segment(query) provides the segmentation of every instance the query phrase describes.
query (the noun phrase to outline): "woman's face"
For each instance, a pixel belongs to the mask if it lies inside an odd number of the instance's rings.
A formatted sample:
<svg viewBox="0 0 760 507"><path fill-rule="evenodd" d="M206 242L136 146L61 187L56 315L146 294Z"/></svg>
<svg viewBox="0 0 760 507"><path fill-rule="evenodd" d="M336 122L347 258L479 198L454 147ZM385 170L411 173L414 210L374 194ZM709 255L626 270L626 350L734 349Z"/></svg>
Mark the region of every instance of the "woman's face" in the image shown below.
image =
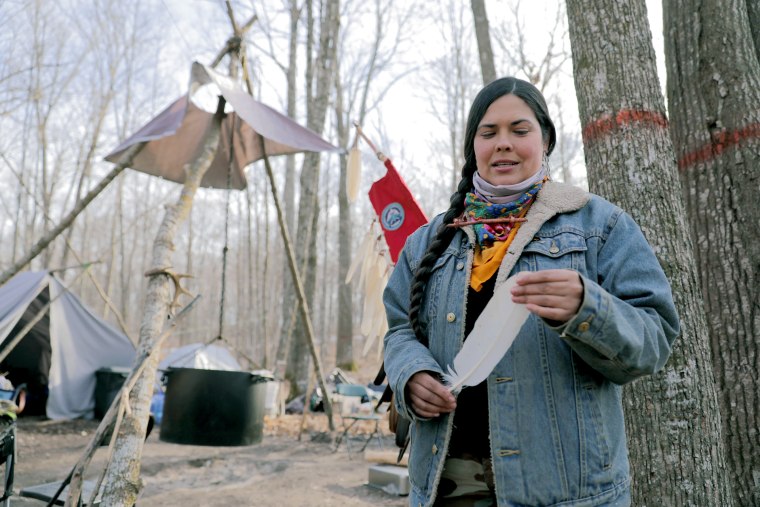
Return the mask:
<svg viewBox="0 0 760 507"><path fill-rule="evenodd" d="M539 123L532 109L520 98L512 94L508 94L497 99L490 105L478 126L474 140L474 149L478 174L491 185L514 185L529 178L538 172L541 166L545 145Z"/></svg>

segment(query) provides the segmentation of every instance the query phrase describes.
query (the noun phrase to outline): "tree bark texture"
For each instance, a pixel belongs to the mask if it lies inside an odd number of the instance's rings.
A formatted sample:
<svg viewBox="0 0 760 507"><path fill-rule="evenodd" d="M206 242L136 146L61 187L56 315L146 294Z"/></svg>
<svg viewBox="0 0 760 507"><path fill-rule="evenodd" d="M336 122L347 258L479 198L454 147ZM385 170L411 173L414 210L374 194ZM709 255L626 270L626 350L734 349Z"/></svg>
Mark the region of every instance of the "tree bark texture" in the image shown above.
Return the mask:
<svg viewBox="0 0 760 507"><path fill-rule="evenodd" d="M489 83L496 79L493 50L492 50L490 37L489 24L484 0L471 0L471 7L473 12L475 32L476 36L482 76L484 85Z"/></svg>
<svg viewBox="0 0 760 507"><path fill-rule="evenodd" d="M746 5L751 33L754 45L754 47L757 59L760 61L760 3L756 0L746 0Z"/></svg>
<svg viewBox="0 0 760 507"><path fill-rule="evenodd" d="M568 0L567 7L574 66L574 74L590 188L628 211L638 223L653 248L671 283L682 326L681 335L674 345L673 353L663 371L625 387L624 400L633 483L633 504L640 507L657 505L680 506L732 505L721 435L721 423L709 349L709 340L696 269L664 107L656 73L654 53L644 0Z"/></svg>
<svg viewBox="0 0 760 507"><path fill-rule="evenodd" d="M104 484L102 504L112 506L133 506L141 489L140 464L159 356L153 353L149 358L129 397L131 411L124 415ZM203 176L210 166L219 143L221 116L219 111L206 136L202 152L196 161L186 169L185 181L178 201L167 209L154 241L151 267L152 271L171 267L175 233L191 212L193 199ZM152 349L166 322L167 315L172 311L172 281L168 275L150 275L145 303L138 348L138 357Z"/></svg>
<svg viewBox="0 0 760 507"><path fill-rule="evenodd" d="M297 265L303 269L302 277L309 307L314 308L313 299L316 280L317 254L316 242L317 238L316 224L319 212L320 153L306 153L301 171L300 184L300 198L298 216L298 234L300 247L297 252ZM339 0L328 0L322 5L323 9L320 15L319 45L314 61L316 65L315 90L308 105L307 126L318 134L323 133L336 62L336 51L339 26ZM287 378L297 385L297 393L303 393L308 382L308 371L309 354L304 321L298 315L293 335L287 365Z"/></svg>
<svg viewBox="0 0 760 507"><path fill-rule="evenodd" d="M760 223L758 219L760 188L760 69L752 36L745 2L741 0L715 0L709 3L690 0L668 0L664 5L669 100L672 124L671 133L676 152L688 217L695 242L697 266L705 299L705 310L710 333L713 365L721 401L723 432L735 499L740 506L760 506L760 323Z"/></svg>
<svg viewBox="0 0 760 507"><path fill-rule="evenodd" d="M336 367L348 370L355 370L353 354L353 306L351 285L345 282L352 257L351 253L352 235L350 208L346 189L347 173L347 155L341 155L339 160L340 170L339 186L338 190L339 228L338 240L339 244L338 267L338 321L336 345ZM336 123L338 138L342 146L347 146L351 127L345 120L346 113L344 109L343 88L342 90L339 77L336 81Z"/></svg>

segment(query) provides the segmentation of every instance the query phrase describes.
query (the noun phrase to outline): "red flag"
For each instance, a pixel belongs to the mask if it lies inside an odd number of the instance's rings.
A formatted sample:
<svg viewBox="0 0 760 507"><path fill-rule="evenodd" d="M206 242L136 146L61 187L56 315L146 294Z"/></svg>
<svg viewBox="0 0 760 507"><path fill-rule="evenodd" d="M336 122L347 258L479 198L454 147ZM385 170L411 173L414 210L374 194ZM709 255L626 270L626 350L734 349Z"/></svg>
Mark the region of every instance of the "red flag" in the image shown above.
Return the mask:
<svg viewBox="0 0 760 507"><path fill-rule="evenodd" d="M384 163L387 169L386 175L378 181L374 182L369 191L369 197L380 221L393 263L395 264L408 236L421 226L428 222L427 218L405 183L393 165L390 159L386 159Z"/></svg>

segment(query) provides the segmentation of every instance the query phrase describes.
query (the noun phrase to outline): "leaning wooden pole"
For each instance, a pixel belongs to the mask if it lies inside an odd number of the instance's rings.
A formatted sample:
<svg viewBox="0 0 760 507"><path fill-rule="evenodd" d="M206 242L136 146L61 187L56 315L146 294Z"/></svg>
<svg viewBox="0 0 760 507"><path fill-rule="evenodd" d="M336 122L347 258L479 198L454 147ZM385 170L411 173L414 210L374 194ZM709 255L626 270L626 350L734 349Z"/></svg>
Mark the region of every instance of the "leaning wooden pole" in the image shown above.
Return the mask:
<svg viewBox="0 0 760 507"><path fill-rule="evenodd" d="M135 368L131 371L103 417L88 445L79 460L72 469L68 476L61 484L50 502L55 502L65 488L69 486L67 505L79 505L85 472L98 448L109 430L112 430L110 448L114 448L115 441L124 412L128 410L125 404L125 399L138 379L149 359L166 339L176 328L181 319L191 308L200 296L196 296L187 306L172 319L170 325L156 340L156 346L152 349L145 350L136 362ZM98 486L92 492L93 496L97 495ZM93 505L92 498L88 505Z"/></svg>
<svg viewBox="0 0 760 507"><path fill-rule="evenodd" d="M194 163L185 167L185 182L177 202L167 209L154 241L151 267L146 274L149 278L138 350L140 355L157 347L157 339L172 308L172 281L178 279L171 267L174 237L179 227L187 218L192 208L193 199L202 179L212 162L218 148L225 100L220 97L217 111L204 143L201 153ZM135 504L142 486L140 475L140 465L149 415L150 404L159 359L157 354L152 354L129 395L130 413L125 414L114 448L113 458L109 464L103 488L102 505L130 507Z"/></svg>
<svg viewBox="0 0 760 507"><path fill-rule="evenodd" d="M69 214L55 227L39 240L25 256L0 275L0 286L6 282L25 267L51 243L55 239L72 224L76 217L85 209L87 205L105 189L115 177L131 164L134 158L146 143L142 142L134 145L127 150L113 169L92 189L80 200L76 204Z"/></svg>
<svg viewBox="0 0 760 507"><path fill-rule="evenodd" d="M335 431L333 419L332 407L328 391L325 384L318 352L315 343L315 336L302 281L297 268L297 264L286 222L285 222L271 166L268 159L265 146L265 138L259 135L262 154L276 210L279 226L287 254L288 265L296 291L299 309L306 327L309 349L314 365L317 381L323 394L323 404L328 420L330 431ZM241 38L245 30L256 20L254 16L242 29L238 27L234 19L230 2L226 1L226 5L235 35ZM250 95L253 89L245 55L237 54L242 69L245 83ZM243 48L239 46L237 51L242 52ZM307 398L305 404L309 402Z"/></svg>
<svg viewBox="0 0 760 507"><path fill-rule="evenodd" d="M260 136L260 140L264 163L269 181L272 195L274 202L281 235L285 246L287 263L296 289L299 310L306 327L308 344L314 365L316 378L323 394L323 404L328 420L330 431L335 431L333 419L332 407L329 394L324 381L320 358L315 343L315 336L303 285L298 270L295 256L280 202L272 169L266 154L264 138ZM308 403L308 398L304 403Z"/></svg>

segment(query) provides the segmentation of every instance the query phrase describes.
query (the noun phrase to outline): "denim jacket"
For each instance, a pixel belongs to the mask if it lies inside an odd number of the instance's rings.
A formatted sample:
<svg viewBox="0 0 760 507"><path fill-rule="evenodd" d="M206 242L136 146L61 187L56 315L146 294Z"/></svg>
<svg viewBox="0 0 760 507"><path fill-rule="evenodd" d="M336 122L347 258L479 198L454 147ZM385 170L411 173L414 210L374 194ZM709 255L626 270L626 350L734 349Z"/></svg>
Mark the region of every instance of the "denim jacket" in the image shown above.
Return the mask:
<svg viewBox="0 0 760 507"><path fill-rule="evenodd" d="M578 271L585 289L579 313L561 327L553 327L531 314L512 346L487 379L490 443L498 506L622 506L630 504L629 472L620 385L661 369L670 355L672 344L680 329L668 282L650 246L631 217L604 199L568 185L547 181L528 212L497 273L497 286L516 272L561 268ZM432 505L443 468L452 430L453 413L430 419L419 418L407 405L405 387L411 376L420 371L442 372L452 363L463 342L467 288L472 266L474 237L470 226L459 231L435 264L423 300L420 318L429 339L428 348L417 341L408 321L409 291L414 272L441 222L441 215L409 237L383 295L390 330L385 337L385 367L399 413L412 421L409 465L411 506Z"/></svg>

